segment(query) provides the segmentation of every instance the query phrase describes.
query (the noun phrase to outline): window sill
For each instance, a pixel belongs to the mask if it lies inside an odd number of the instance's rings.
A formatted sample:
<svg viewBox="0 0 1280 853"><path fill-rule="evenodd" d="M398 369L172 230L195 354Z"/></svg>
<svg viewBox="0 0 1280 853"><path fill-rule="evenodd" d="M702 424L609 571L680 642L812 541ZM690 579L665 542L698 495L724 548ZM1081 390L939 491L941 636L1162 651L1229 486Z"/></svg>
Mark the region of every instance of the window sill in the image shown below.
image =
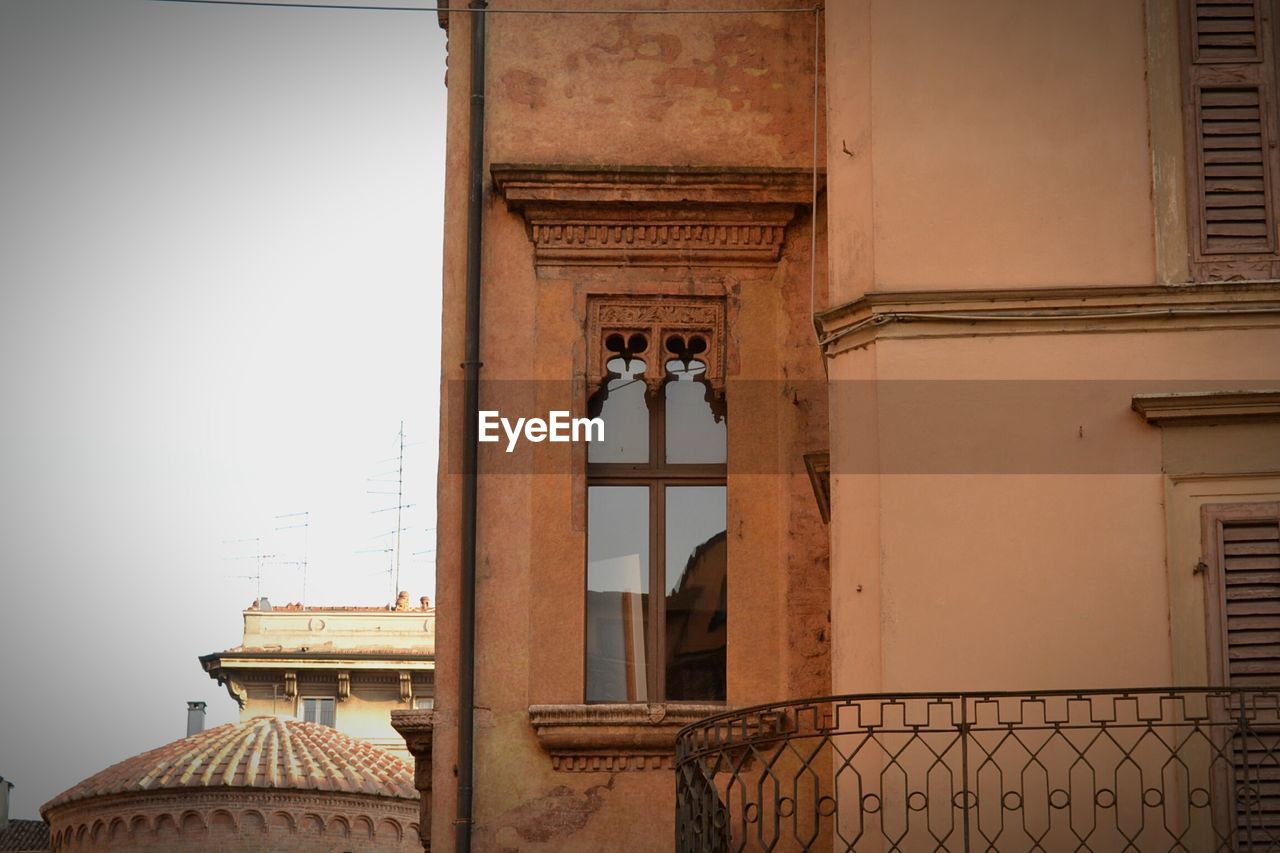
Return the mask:
<svg viewBox="0 0 1280 853"><path fill-rule="evenodd" d="M674 763L675 735L683 726L731 708L722 704L659 703L655 704L574 704L536 705L528 707L530 722L541 746L551 756L553 769L574 772L673 769Z"/></svg>

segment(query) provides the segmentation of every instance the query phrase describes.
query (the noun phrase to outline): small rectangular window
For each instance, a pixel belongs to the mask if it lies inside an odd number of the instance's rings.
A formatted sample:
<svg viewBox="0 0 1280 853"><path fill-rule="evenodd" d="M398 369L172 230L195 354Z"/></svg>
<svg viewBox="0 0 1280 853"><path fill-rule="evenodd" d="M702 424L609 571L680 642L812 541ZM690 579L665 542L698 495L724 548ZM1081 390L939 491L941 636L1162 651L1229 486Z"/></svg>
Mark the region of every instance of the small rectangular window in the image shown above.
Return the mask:
<svg viewBox="0 0 1280 853"><path fill-rule="evenodd" d="M301 700L302 708L302 717L305 722L317 723L331 727L335 727L335 699L326 697L306 697Z"/></svg>

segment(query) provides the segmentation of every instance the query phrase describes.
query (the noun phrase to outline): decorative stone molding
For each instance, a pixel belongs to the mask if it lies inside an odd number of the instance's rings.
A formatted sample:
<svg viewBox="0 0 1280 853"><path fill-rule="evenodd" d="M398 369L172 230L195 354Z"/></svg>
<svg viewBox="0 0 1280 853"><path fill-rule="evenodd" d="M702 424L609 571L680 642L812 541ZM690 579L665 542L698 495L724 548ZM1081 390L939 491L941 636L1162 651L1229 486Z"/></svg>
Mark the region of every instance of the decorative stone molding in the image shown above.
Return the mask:
<svg viewBox="0 0 1280 853"><path fill-rule="evenodd" d="M297 675L296 671L286 671L284 674L284 688L283 692L286 699L294 699L298 696Z"/></svg>
<svg viewBox="0 0 1280 853"><path fill-rule="evenodd" d="M667 350L667 342L672 336L687 343L700 338L705 348L695 356L707 366L702 378L717 392L723 395L725 376L725 307L722 300L714 298L651 296L589 296L588 301L588 381L593 384L603 381L609 373L607 363L620 355L613 345L615 341L632 341L637 334L643 337L646 346L638 350L628 349L628 354L647 364L645 380L651 391L656 391L665 379L664 363L678 357Z"/></svg>
<svg viewBox="0 0 1280 853"><path fill-rule="evenodd" d="M1242 422L1280 420L1280 390L1241 390L1137 395L1132 398L1132 409L1149 423L1158 426L1201 425Z"/></svg>
<svg viewBox="0 0 1280 853"><path fill-rule="evenodd" d="M403 738L415 761L415 786L420 794L419 836L424 850L431 850L431 828L434 716L434 710L396 710L391 713L391 725Z"/></svg>
<svg viewBox="0 0 1280 853"><path fill-rule="evenodd" d="M728 709L724 705L702 704L565 704L529 706L529 718L540 744L550 755L554 770L575 772L596 771L610 772L665 769L674 768L675 735L684 726Z"/></svg>
<svg viewBox="0 0 1280 853"><path fill-rule="evenodd" d="M524 216L538 265L754 266L775 264L780 257L786 229L801 210L811 205L814 193L813 173L803 169L579 166L494 164L491 169L494 184L511 210Z"/></svg>
<svg viewBox="0 0 1280 853"><path fill-rule="evenodd" d="M1261 281L1188 286L1064 287L938 291L879 291L817 314L824 354L830 357L865 346L879 338L911 338L1037 334L1267 328L1280 328L1280 281Z"/></svg>

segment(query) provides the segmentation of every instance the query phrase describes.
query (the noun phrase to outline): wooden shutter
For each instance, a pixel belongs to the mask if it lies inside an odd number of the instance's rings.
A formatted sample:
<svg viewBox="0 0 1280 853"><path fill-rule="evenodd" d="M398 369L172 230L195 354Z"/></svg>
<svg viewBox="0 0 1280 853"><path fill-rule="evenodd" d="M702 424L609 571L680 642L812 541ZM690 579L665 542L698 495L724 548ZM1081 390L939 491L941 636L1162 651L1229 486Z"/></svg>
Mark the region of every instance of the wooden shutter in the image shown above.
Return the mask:
<svg viewBox="0 0 1280 853"><path fill-rule="evenodd" d="M1280 503L1206 505L1202 510L1203 538L1211 684L1267 693L1256 702L1241 699L1255 719L1249 730L1235 731L1222 746L1232 765L1217 794L1233 815L1235 843L1232 849L1274 850L1280 838L1280 728L1274 725L1275 713L1258 708L1274 708L1275 696L1280 690ZM1228 703L1233 714L1236 700Z"/></svg>
<svg viewBox="0 0 1280 853"><path fill-rule="evenodd" d="M1277 138L1275 41L1269 13L1275 0L1183 0L1184 75L1187 86L1185 109L1188 158L1192 273L1197 280L1273 278L1280 274L1280 251L1276 231L1276 183L1280 173L1274 142Z"/></svg>

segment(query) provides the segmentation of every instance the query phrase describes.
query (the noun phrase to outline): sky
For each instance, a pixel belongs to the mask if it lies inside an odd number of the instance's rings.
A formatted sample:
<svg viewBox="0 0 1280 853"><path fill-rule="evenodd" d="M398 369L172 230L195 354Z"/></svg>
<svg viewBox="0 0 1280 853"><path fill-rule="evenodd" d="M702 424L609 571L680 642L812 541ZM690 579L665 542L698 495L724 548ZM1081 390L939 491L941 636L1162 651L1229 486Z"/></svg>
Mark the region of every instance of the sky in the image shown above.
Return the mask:
<svg viewBox="0 0 1280 853"><path fill-rule="evenodd" d="M40 804L101 768L184 735L187 700L208 701L208 726L238 719L235 703L202 672L196 657L239 644L261 552L261 592L275 602L300 600L305 555L308 603L378 605L391 599L390 546L396 497L368 493L393 489L402 419L406 436L401 588L433 596L446 42L433 13L216 7L137 0L0 0L0 775L14 783L11 816L36 819Z"/></svg>

